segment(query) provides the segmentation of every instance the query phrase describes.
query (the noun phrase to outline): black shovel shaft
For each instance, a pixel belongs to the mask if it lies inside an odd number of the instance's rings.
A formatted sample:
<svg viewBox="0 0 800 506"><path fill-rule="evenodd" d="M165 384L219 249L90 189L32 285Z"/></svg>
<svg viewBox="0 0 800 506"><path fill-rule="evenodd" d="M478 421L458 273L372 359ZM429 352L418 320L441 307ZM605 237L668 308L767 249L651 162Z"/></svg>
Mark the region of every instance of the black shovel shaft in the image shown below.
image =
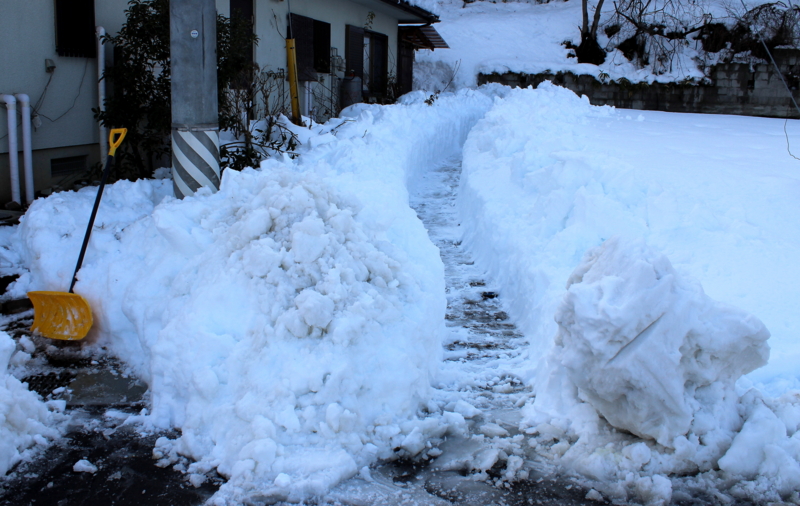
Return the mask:
<svg viewBox="0 0 800 506"><path fill-rule="evenodd" d="M77 274L82 265L93 227L96 216L102 196L103 192L111 167L114 156L109 154L107 158L106 164L103 172L95 201L85 235L75 270L69 290L69 293L74 293L73 290L77 280Z"/></svg>

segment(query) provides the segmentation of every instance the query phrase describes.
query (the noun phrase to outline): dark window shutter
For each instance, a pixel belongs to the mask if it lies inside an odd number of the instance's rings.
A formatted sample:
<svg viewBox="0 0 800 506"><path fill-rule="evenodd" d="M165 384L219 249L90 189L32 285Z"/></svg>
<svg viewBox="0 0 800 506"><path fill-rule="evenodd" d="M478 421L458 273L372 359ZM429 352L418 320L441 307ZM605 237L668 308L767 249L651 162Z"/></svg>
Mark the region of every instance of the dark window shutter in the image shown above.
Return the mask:
<svg viewBox="0 0 800 506"><path fill-rule="evenodd" d="M55 0L56 49L57 55L67 57L96 57L95 17L94 8L94 0Z"/></svg>
<svg viewBox="0 0 800 506"><path fill-rule="evenodd" d="M413 66L415 53L413 45L411 43L401 40L399 43L399 47L398 70L397 68L398 78L399 94L401 95L412 91L413 83Z"/></svg>
<svg viewBox="0 0 800 506"><path fill-rule="evenodd" d="M387 90L388 64L388 37L382 34L370 32L370 91L377 94L385 94Z"/></svg>
<svg viewBox="0 0 800 506"><path fill-rule="evenodd" d="M313 36L314 58L314 68L318 73L330 73L330 51L331 29L331 24L314 19L313 24Z"/></svg>
<svg viewBox="0 0 800 506"><path fill-rule="evenodd" d="M318 79L314 68L314 21L313 19L295 14L290 14L290 37L295 40L298 77L299 81L309 81Z"/></svg>
<svg viewBox="0 0 800 506"><path fill-rule="evenodd" d="M346 74L348 77L352 71L356 77L363 78L363 63L364 41L364 29L356 26L346 25L346 40L345 44Z"/></svg>
<svg viewBox="0 0 800 506"><path fill-rule="evenodd" d="M251 28L254 24L254 0L230 0L230 19L247 23ZM251 45L245 49L247 58L250 63L254 62L253 46Z"/></svg>
<svg viewBox="0 0 800 506"><path fill-rule="evenodd" d="M237 17L243 19L248 20L252 22L254 15L253 0L230 0L230 11L231 17Z"/></svg>

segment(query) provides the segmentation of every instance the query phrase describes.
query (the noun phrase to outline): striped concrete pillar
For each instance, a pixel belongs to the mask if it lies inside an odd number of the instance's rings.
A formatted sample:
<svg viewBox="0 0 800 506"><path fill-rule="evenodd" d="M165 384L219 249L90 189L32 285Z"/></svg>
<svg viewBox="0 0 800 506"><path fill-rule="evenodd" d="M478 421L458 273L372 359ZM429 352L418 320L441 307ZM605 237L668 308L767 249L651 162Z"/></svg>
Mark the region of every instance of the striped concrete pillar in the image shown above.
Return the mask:
<svg viewBox="0 0 800 506"><path fill-rule="evenodd" d="M174 128L172 135L172 160L174 191L176 197L181 199L194 193L201 187L208 187L218 191L220 185L220 170L219 137L218 129L197 129L193 130Z"/></svg>
<svg viewBox="0 0 800 506"><path fill-rule="evenodd" d="M216 33L216 0L170 0L170 39L172 134L172 153L174 190L176 198L182 198L192 195L202 186L215 191L220 187L219 137L218 120Z"/></svg>

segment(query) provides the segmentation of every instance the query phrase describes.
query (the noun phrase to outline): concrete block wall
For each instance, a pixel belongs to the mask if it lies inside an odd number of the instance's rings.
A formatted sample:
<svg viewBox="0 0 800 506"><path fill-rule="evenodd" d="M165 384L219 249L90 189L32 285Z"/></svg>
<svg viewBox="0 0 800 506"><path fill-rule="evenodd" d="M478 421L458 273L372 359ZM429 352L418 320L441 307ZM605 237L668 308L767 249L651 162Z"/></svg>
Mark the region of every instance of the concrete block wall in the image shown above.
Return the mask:
<svg viewBox="0 0 800 506"><path fill-rule="evenodd" d="M507 73L479 74L478 79L479 84L494 82L514 87L536 86L547 79L580 95L586 95L593 105L611 105L620 108L677 112L728 114L800 119L800 113L796 110L780 76L770 62L754 65L735 63L724 63L713 66L709 74L709 82L697 84L687 83L641 83L619 82L603 83L588 75L575 75L571 73L541 74ZM796 101L800 101L800 49L778 49L774 51L775 59Z"/></svg>

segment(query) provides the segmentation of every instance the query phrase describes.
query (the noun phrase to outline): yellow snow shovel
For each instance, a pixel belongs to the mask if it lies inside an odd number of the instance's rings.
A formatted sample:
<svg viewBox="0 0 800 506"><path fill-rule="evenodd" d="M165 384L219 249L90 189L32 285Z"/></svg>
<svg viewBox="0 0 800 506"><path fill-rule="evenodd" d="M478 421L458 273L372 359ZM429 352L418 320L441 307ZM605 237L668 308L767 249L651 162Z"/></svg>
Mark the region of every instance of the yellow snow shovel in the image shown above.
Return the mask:
<svg viewBox="0 0 800 506"><path fill-rule="evenodd" d="M111 130L109 137L110 148L95 201L71 284L68 292L44 291L32 291L27 294L34 307L34 320L31 330L49 338L65 340L81 340L88 334L93 322L91 309L87 301L79 295L72 292L77 279L77 274L81 267L87 247L106 181L108 177L116 150L122 142L127 132L125 128Z"/></svg>

